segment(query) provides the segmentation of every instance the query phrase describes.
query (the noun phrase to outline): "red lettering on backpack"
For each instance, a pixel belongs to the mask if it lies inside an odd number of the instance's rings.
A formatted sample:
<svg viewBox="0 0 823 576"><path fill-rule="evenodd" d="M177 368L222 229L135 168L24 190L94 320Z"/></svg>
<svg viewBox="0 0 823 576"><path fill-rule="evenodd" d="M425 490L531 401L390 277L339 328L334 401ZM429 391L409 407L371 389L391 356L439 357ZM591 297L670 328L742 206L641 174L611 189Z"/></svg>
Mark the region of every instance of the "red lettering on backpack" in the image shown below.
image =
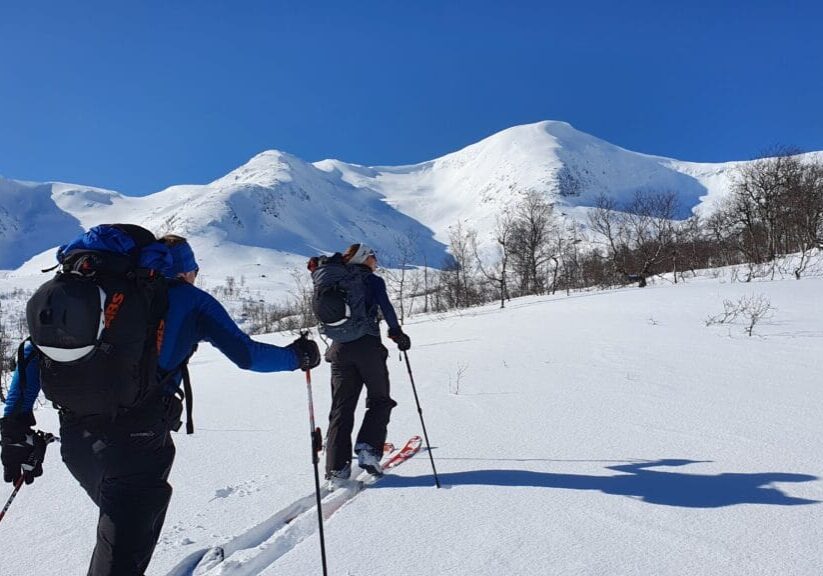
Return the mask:
<svg viewBox="0 0 823 576"><path fill-rule="evenodd" d="M165 329L165 322L162 318L158 325L156 336L156 349L159 356L161 349L164 337Z"/></svg>
<svg viewBox="0 0 823 576"><path fill-rule="evenodd" d="M110 303L106 307L104 315L105 317L105 328L109 328L116 317L125 298L123 293L115 293L112 297Z"/></svg>

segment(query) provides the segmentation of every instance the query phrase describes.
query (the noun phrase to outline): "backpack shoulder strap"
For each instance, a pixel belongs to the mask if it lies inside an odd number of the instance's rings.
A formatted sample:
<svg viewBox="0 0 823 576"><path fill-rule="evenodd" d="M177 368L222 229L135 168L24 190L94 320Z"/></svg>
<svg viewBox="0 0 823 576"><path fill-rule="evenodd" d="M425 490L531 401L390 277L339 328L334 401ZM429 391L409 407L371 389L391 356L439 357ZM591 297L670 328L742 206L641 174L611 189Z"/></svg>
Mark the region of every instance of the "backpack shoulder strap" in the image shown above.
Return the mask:
<svg viewBox="0 0 823 576"><path fill-rule="evenodd" d="M193 434L194 430L193 417L193 396L188 365L188 357L183 363L181 367L183 377L184 391L184 395L187 418L186 423L186 434Z"/></svg>
<svg viewBox="0 0 823 576"><path fill-rule="evenodd" d="M177 398L180 402L184 402L186 407L186 434L194 434L194 418L191 416L194 409L194 396L192 395L191 378L189 375L189 359L191 355L176 367L177 368L166 373L160 380L161 389L164 389L167 382L179 370L183 378L183 390L176 388L169 396L169 398ZM176 426L171 429L176 431L180 428L179 421L173 425Z"/></svg>
<svg viewBox="0 0 823 576"><path fill-rule="evenodd" d="M188 367L188 364L191 358L197 350L197 345L195 345L190 353L183 361L179 367L182 373L184 389L184 398L187 417L186 422L186 435L193 434L194 430L193 417L193 391L191 385L190 375Z"/></svg>

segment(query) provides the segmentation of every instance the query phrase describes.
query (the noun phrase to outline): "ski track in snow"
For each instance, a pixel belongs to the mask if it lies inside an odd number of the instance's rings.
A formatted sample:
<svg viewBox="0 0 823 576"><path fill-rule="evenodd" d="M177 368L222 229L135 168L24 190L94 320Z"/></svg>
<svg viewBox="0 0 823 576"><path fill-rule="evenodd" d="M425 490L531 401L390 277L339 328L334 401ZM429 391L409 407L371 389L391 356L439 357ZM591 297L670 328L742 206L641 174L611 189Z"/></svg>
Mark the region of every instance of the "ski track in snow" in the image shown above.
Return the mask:
<svg viewBox="0 0 823 576"><path fill-rule="evenodd" d="M169 572L166 576L253 576L260 573L307 538L318 532L315 492L297 500L257 525L221 544L198 550L190 554ZM368 473L362 471L350 485L330 492L325 487L321 489L323 516L326 521L338 510L350 501L368 485L364 483ZM223 552L222 559L219 553L220 548Z"/></svg>
<svg viewBox="0 0 823 576"><path fill-rule="evenodd" d="M307 538L318 532L316 494L312 492L282 509L266 520L221 544L199 550L190 554L169 572L167 576L253 576L259 574ZM349 484L332 492L323 486L320 490L324 522L336 512L366 488L377 481L368 472L361 470ZM387 448L384 468L387 472L416 455L420 449L422 441L419 436L414 436L394 458L395 447ZM405 453L416 438L417 443L409 454Z"/></svg>

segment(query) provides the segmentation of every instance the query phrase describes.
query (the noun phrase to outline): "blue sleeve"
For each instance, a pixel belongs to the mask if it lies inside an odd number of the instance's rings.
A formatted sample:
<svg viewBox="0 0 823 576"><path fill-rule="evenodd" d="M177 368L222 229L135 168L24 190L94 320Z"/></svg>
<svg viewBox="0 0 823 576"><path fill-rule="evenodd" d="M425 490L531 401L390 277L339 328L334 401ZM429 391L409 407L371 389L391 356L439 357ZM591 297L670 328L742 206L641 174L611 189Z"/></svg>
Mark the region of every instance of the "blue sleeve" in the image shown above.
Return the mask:
<svg viewBox="0 0 823 576"><path fill-rule="evenodd" d="M388 298L386 287L384 280L378 276L372 274L368 276L374 300L379 306L386 321L390 329L401 329L394 309Z"/></svg>
<svg viewBox="0 0 823 576"><path fill-rule="evenodd" d="M19 363L14 372L9 386L9 390L4 410L4 416L8 416L15 413L23 413L32 412L41 387L39 377L39 363L36 357L26 363L26 368L25 377L26 381L25 390L23 390L19 371L21 367ZM24 347L24 358L28 359L31 355L33 351L33 345L28 341Z"/></svg>
<svg viewBox="0 0 823 576"><path fill-rule="evenodd" d="M198 331L202 339L211 343L239 367L257 372L271 372L296 370L299 366L298 356L292 349L263 343L253 340L236 325L222 305L213 296L201 291L203 296L198 315Z"/></svg>

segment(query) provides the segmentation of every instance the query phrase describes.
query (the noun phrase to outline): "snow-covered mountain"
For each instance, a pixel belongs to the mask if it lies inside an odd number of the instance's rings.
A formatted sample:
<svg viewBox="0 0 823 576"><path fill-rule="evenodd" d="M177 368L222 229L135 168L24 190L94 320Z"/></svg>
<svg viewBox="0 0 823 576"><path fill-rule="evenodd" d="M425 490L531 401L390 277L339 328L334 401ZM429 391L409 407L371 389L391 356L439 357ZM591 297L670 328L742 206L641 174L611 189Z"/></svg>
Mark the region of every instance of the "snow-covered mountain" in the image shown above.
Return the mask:
<svg viewBox="0 0 823 576"><path fill-rule="evenodd" d="M581 132L564 122L547 121L508 129L451 154L418 165L365 167L332 159L311 163L281 151L265 151L220 179L205 185L180 185L143 197L131 197L98 188L57 183L39 184L0 179L0 269L16 270L15 275L27 275L51 263L51 250L81 230L102 222L124 221L141 224L160 234L173 231L190 237L206 267L223 274L227 261L232 272L250 273L278 266L300 264L308 254L340 250L352 241L364 241L377 249L385 266L400 262L401 245L411 242L416 249L411 263L438 266L445 261L450 227L459 222L478 231L480 242L487 242L497 215L529 190L545 194L571 217L584 221L586 208L592 206L601 193L626 201L638 190L673 191L679 195L681 218L700 210L709 212L728 190L730 176L739 163L699 164L632 152Z"/></svg>
<svg viewBox="0 0 823 576"><path fill-rule="evenodd" d="M530 191L542 192L574 215L584 216L579 207L591 207L601 193L623 200L629 199L636 190L676 191L681 199L680 216L687 217L713 189L726 187L727 181L702 181L699 172L689 173L685 168L690 165L675 160L631 152L579 131L564 122L547 121L508 129L461 150L429 162L409 166L365 168L331 160L315 163L321 169L340 172L344 180L355 186L378 190L398 209L431 227L440 241L448 242L448 228L461 220L480 232L491 230L497 214L520 195ZM707 172L727 173L736 164L707 165Z"/></svg>

